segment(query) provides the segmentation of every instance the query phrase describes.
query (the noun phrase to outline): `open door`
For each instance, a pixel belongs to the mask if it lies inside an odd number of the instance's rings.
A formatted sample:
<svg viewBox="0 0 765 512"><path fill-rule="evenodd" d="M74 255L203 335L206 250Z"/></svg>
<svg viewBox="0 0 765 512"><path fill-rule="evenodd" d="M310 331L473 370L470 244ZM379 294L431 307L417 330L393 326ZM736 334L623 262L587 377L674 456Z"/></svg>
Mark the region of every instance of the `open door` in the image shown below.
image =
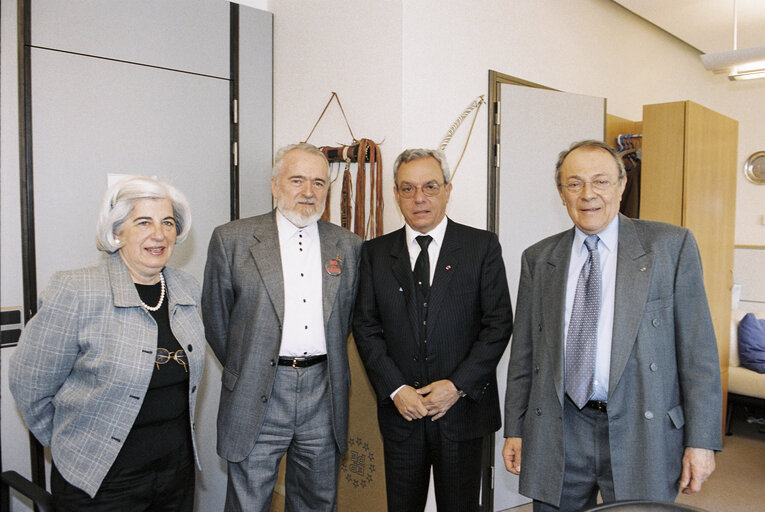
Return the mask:
<svg viewBox="0 0 765 512"><path fill-rule="evenodd" d="M529 246L542 239L571 227L572 223L560 200L554 180L554 170L559 153L575 141L586 139L604 140L606 99L557 91L491 71L490 78L490 108L489 117L495 124L490 130L490 142L489 216L489 228L498 234L502 248L514 309L516 305L522 252ZM531 501L518 493L518 477L506 471L501 453L504 443L503 429L495 435L493 460L494 464L494 511L501 511ZM503 410L510 350L508 348L499 363L497 371L500 402Z"/></svg>

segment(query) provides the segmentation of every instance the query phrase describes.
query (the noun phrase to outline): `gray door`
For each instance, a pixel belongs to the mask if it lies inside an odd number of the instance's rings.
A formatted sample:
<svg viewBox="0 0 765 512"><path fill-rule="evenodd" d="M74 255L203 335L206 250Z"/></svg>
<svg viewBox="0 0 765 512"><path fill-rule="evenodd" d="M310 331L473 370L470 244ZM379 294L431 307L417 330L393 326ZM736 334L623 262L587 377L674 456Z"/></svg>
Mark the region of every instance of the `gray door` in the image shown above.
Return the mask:
<svg viewBox="0 0 765 512"><path fill-rule="evenodd" d="M499 214L498 231L507 272L509 287L516 307L521 257L523 250L537 241L573 226L555 187L553 176L558 154L574 141L585 139L604 140L605 99L526 86L503 84L501 88L501 142L498 201ZM503 430L499 430L495 438L495 476L494 511L504 510L530 501L517 492L519 479L505 470L501 452L504 444ZM500 397L505 397L507 369L510 351L508 348L499 364L497 372Z"/></svg>

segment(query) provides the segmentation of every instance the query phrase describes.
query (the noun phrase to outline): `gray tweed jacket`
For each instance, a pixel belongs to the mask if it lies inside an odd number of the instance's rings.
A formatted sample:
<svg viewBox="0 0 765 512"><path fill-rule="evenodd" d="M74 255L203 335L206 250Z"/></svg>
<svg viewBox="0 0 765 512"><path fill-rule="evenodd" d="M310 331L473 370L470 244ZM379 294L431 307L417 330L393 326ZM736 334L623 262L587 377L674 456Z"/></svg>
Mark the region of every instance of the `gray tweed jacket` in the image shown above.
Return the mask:
<svg viewBox="0 0 765 512"><path fill-rule="evenodd" d="M117 456L139 412L153 372L158 327L150 314L141 307L140 299L130 276L119 255L115 253L96 265L76 270L57 272L41 295L38 312L25 326L17 347L10 360L10 388L28 428L43 445L50 445L53 460L64 478L93 497ZM189 364L189 404L193 440L195 399L204 364L205 340L199 308L199 285L193 277L177 269L165 268L171 329L187 353Z"/></svg>

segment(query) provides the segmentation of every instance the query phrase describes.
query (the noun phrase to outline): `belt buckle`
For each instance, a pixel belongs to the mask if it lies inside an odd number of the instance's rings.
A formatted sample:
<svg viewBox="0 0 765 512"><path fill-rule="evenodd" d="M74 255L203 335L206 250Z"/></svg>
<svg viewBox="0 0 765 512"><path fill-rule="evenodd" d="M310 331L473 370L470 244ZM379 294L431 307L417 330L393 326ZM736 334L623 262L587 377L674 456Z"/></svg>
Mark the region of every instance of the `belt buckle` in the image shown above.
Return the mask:
<svg viewBox="0 0 765 512"><path fill-rule="evenodd" d="M292 367L293 369L297 369L298 368L297 363L299 361L305 360L303 359L305 358L294 357L292 361Z"/></svg>

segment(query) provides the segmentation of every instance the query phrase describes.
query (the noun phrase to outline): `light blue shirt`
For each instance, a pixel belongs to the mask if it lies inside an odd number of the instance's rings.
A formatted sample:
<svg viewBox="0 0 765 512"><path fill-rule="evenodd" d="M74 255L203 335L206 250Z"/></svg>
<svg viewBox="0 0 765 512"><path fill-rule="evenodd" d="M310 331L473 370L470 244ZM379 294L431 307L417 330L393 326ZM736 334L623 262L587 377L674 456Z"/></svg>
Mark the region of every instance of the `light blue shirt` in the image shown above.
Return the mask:
<svg viewBox="0 0 765 512"><path fill-rule="evenodd" d="M610 361L613 327L616 275L619 219L618 214L609 225L601 232L597 234L600 239L597 247L600 258L601 282L601 307L598 320L594 391L591 400L607 401L609 384ZM588 257L588 251L584 243L588 235L575 227L575 234L571 252L566 291L565 321L564 328L564 348L568 332L568 328L572 312L577 283L581 270Z"/></svg>

